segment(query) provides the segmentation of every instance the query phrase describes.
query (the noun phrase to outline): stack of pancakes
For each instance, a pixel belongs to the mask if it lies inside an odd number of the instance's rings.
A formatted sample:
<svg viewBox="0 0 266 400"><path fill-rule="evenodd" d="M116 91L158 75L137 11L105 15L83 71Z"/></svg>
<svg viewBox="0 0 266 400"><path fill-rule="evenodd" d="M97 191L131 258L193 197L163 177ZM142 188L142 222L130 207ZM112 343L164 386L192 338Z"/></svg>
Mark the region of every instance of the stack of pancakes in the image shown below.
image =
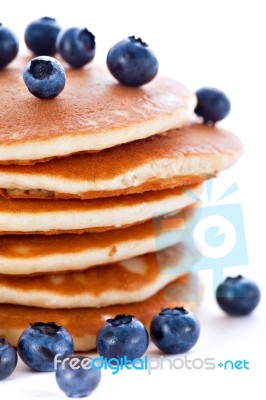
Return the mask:
<svg viewBox="0 0 266 400"><path fill-rule="evenodd" d="M93 65L81 70L67 70L67 82L65 90L57 99L40 101L29 94L22 81L22 70L28 60L21 58L0 74L1 95L0 105L0 335L5 335L14 345L22 330L33 321L53 321L66 327L73 334L76 350L89 350L95 348L95 336L107 318L119 314L133 314L147 325L159 308L181 305L192 307L196 302L185 303L182 293L190 300L194 287L192 275L188 274L197 256L187 243L194 224L194 200L202 191L203 181L235 163L242 151L241 143L233 134L221 129L191 122L196 102L195 95L176 81L163 77L156 77L154 81L140 88L128 88L117 83L105 69ZM187 189L194 192L194 197L188 194Z"/></svg>

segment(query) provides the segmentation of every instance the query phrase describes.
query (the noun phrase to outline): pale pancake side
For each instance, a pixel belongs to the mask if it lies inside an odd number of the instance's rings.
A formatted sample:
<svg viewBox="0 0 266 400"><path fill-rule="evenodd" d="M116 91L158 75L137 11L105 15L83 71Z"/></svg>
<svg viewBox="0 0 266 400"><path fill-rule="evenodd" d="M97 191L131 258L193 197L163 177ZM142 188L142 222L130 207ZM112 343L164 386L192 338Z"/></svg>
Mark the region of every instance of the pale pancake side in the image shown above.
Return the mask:
<svg viewBox="0 0 266 400"><path fill-rule="evenodd" d="M84 233L79 235L67 234L54 236L34 235L24 235L20 236L10 235L2 236L0 242L0 274L17 275L49 273L67 271L71 270L74 271L83 270L94 266L112 263L147 253L158 251L173 245L182 241L191 233L197 221L196 209L187 209L177 214L173 214L150 220L144 223L127 228L99 233Z"/></svg>
<svg viewBox="0 0 266 400"><path fill-rule="evenodd" d="M97 334L104 324L107 318L111 318L118 314L128 314L133 315L141 321L149 328L150 322L153 317L161 308L181 306L192 310L200 303L203 290L202 285L198 283L197 277L190 275L185 275L180 278L148 299L144 301L129 304L109 306L100 308L49 309L5 304L0 304L0 335L5 337L10 341L12 345L17 346L18 339L24 329L28 327L30 323L39 322L48 322L53 321L60 325L65 327L72 335L74 340L75 351L87 351L95 349L96 339Z"/></svg>
<svg viewBox="0 0 266 400"><path fill-rule="evenodd" d="M4 189L3 194L9 197L21 197L66 198L93 198L106 197L124 194L138 193L150 190L156 190L200 182L208 177L216 176L218 172L230 167L238 160L243 150L240 140L233 134L221 128L198 124L194 124L183 128L170 131L165 134L134 142L93 154L77 155L37 164L33 166L5 165L0 166L0 188Z"/></svg>
<svg viewBox="0 0 266 400"><path fill-rule="evenodd" d="M1 91L0 104L0 163L23 163L85 151L97 151L135 140L145 138L172 128L182 126L190 119L196 105L196 96L182 85L171 79L158 76L150 83L140 88L130 88L117 83L106 69L93 64L82 69L76 69L66 68L66 85L64 90L57 98L50 100L41 100L36 98L29 93L22 79L22 73L28 61L26 57L19 57L12 65L0 72L0 80Z"/></svg>
<svg viewBox="0 0 266 400"><path fill-rule="evenodd" d="M3 303L7 303L50 308L100 307L115 304L123 304L145 300L181 275L188 273L193 265L199 259L199 253L190 246L181 243L156 253L151 253L129 259L110 265L93 268L79 272L72 272L56 275L47 275L26 277L20 277L0 275L0 298Z"/></svg>
<svg viewBox="0 0 266 400"><path fill-rule="evenodd" d="M203 183L195 186L146 193L102 199L80 200L64 200L18 199L6 199L0 196L0 234L29 233L51 234L68 233L79 233L82 231L103 231L125 227L139 223L170 212L179 211L192 204L194 200L186 191L192 192L199 197L203 189Z"/></svg>

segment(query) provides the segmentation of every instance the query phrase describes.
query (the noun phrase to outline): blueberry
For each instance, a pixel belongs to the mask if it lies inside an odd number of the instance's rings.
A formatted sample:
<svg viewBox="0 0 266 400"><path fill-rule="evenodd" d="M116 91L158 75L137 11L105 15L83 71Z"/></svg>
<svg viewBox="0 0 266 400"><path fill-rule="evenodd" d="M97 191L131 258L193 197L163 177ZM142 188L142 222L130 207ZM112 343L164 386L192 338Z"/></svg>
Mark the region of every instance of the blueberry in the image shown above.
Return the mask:
<svg viewBox="0 0 266 400"><path fill-rule="evenodd" d="M20 357L25 364L33 370L42 371L54 371L54 360L55 356L60 354L60 358L64 358L73 354L74 350L73 340L70 334L67 330L53 322L45 323L41 322L37 322L31 324L21 335L18 341L18 352Z"/></svg>
<svg viewBox="0 0 266 400"><path fill-rule="evenodd" d="M200 326L198 321L193 314L182 307L176 307L174 308L169 308L161 309L161 311L153 317L150 328L151 338L153 342L162 352L170 354L177 354L185 352L192 348L198 340L200 332Z"/></svg>
<svg viewBox="0 0 266 400"><path fill-rule="evenodd" d="M57 23L55 19L48 17L44 17L30 23L27 27L24 34L24 39L26 44L29 49L37 55L41 55L52 56L56 53L56 40L61 28Z"/></svg>
<svg viewBox="0 0 266 400"><path fill-rule="evenodd" d="M75 68L80 68L87 64L94 58L95 54L95 36L91 32L86 29L82 29L74 27L61 32L57 39L57 49L63 59L70 65Z"/></svg>
<svg viewBox="0 0 266 400"><path fill-rule="evenodd" d="M91 358L83 356L73 356L61 362L56 370L56 379L57 383L60 388L67 396L72 397L81 397L88 396L91 392L95 390L99 384L101 379L101 372L99 369L93 368L91 364L92 360Z"/></svg>
<svg viewBox="0 0 266 400"><path fill-rule="evenodd" d="M148 333L143 324L133 316L121 314L112 319L108 319L106 323L98 334L96 342L97 352L102 356L108 359L113 358L119 359L125 356L130 360L141 357L144 354L148 347L149 341Z"/></svg>
<svg viewBox="0 0 266 400"><path fill-rule="evenodd" d="M26 67L23 74L23 78L26 85L31 94L39 98L44 99L51 99L57 96L61 93L64 88L66 80L65 72L63 67L60 62L55 59L51 57L45 56L40 56L31 60Z"/></svg>
<svg viewBox="0 0 266 400"><path fill-rule="evenodd" d="M11 375L15 369L17 364L17 352L9 342L3 338L0 338L0 381L5 379Z"/></svg>
<svg viewBox="0 0 266 400"><path fill-rule="evenodd" d="M149 49L148 45L139 38L137 40L133 35L115 44L109 51L107 57L107 65L112 75L122 84L135 87L143 85L151 81L156 75L158 71L158 61L154 53Z"/></svg>
<svg viewBox="0 0 266 400"><path fill-rule="evenodd" d="M259 288L256 283L240 275L236 277L227 277L218 287L216 291L216 299L221 309L230 315L235 316L242 316L246 315L250 313L255 309L259 302L260 298L260 292Z"/></svg>
<svg viewBox="0 0 266 400"><path fill-rule="evenodd" d="M230 102L227 96L221 91L217 89L205 87L198 90L196 94L198 102L195 111L196 114L203 118L205 124L206 123L215 124L216 122L221 120L225 118L229 114L231 106Z"/></svg>
<svg viewBox="0 0 266 400"><path fill-rule="evenodd" d="M19 45L18 40L15 34L7 28L5 27L0 23L0 68L2 68L9 64L10 62L14 60L17 54L19 49Z"/></svg>

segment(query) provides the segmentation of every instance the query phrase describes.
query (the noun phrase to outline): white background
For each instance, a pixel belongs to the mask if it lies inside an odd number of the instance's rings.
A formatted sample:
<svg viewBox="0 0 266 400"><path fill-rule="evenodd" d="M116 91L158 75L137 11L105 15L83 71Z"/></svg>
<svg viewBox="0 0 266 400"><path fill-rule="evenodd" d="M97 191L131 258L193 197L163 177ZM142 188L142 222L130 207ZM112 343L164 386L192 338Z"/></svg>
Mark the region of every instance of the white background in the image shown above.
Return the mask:
<svg viewBox="0 0 266 400"><path fill-rule="evenodd" d="M243 141L246 151L237 167L221 175L215 184L214 197L219 195L235 181L241 189L225 202L240 202L243 208L249 257L249 265L224 271L224 275L241 273L254 279L261 285L262 299L257 310L250 317L233 319L225 316L214 301L211 270L201 274L205 283L205 299L197 313L202 329L200 340L188 354L189 358L204 357L215 357L216 361L247 359L250 363L250 370L225 371L218 368L212 371L200 370L171 370L155 371L150 375L143 371L121 372L113 377L109 371L104 373L99 388L90 397L94 399L167 399L244 399L255 398L259 400L266 398L264 357L266 328L265 313L265 297L266 285L264 272L266 255L265 232L265 154L266 34L265 22L266 10L265 2L257 0L174 0L153 1L147 0L50 1L27 1L1 0L1 22L10 27L22 38L25 26L34 19L43 16L55 16L63 27L76 26L85 26L96 35L97 47L96 62L103 63L110 47L119 40L130 35L141 36L157 54L160 64L160 73L174 77L184 83L193 90L203 86L213 86L224 90L232 101L232 111L229 117L220 124L238 134ZM20 364L13 376L0 384L0 399L61 399L65 398L56 385L53 373L44 374L30 372ZM154 349L151 345L150 355L154 355Z"/></svg>

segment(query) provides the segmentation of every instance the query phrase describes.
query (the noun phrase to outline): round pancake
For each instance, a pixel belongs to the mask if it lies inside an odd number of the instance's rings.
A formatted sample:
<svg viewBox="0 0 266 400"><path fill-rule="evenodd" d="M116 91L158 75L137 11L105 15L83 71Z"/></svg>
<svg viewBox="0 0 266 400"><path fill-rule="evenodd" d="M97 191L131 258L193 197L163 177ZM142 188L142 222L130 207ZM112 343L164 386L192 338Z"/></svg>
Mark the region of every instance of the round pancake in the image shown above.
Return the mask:
<svg viewBox="0 0 266 400"><path fill-rule="evenodd" d="M195 201L190 195L186 194L187 189L194 192L199 197L203 189L203 184L199 184L188 188L181 188L124 196L102 199L82 200L60 200L22 199L6 199L0 196L0 234L15 233L34 233L43 234L80 233L86 231L103 231L125 227L132 225L172 212L177 212L190 205Z"/></svg>
<svg viewBox="0 0 266 400"><path fill-rule="evenodd" d="M53 321L60 325L65 327L72 335L74 340L75 351L87 351L95 349L96 337L106 320L120 314L126 314L133 315L145 324L148 330L150 322L153 317L161 308L182 306L188 309L194 309L201 301L203 289L201 284L198 284L198 278L192 275L185 275L172 283L147 300L135 303L97 308L50 309L4 304L0 304L0 335L5 337L12 345L17 346L18 339L24 329L26 329L30 324L38 321L47 322Z"/></svg>
<svg viewBox="0 0 266 400"><path fill-rule="evenodd" d="M172 130L164 135L158 135L144 140L140 140L96 153L70 156L65 158L55 159L45 163L39 163L33 166L5 165L0 166L0 187L3 195L7 197L66 198L80 198L84 199L106 197L124 194L140 193L151 190L157 190L202 182L203 180L216 175L219 171L231 167L241 155L243 150L240 140L233 134L221 128L198 124L194 124L184 128Z"/></svg>
<svg viewBox="0 0 266 400"><path fill-rule="evenodd" d="M56 99L48 100L40 100L31 95L24 84L22 78L22 73L29 58L19 57L12 65L2 71L0 75L1 96L0 101L0 163L24 163L86 151L97 151L135 140L142 139L166 130L184 125L190 118L196 105L196 96L182 85L171 79L158 76L150 83L140 88L132 88L118 84L107 70L93 64L82 69L76 69L66 68L66 86L63 92Z"/></svg>
<svg viewBox="0 0 266 400"><path fill-rule="evenodd" d="M152 220L146 222L129 228L110 231L99 233L84 233L79 235L65 234L56 236L32 235L26 235L18 236L10 235L2 236L0 242L0 274L21 275L30 274L51 273L73 270L83 270L93 266L112 263L147 253L161 250L180 242L188 235L192 232L197 220L195 213L195 209L187 209L177 214L173 214Z"/></svg>
<svg viewBox="0 0 266 400"><path fill-rule="evenodd" d="M192 266L199 259L199 253L188 245L181 243L156 253L150 253L113 264L88 269L83 271L52 275L16 277L11 275L0 275L0 294L1 302L6 303L49 308L101 307L114 304L123 304L146 300L165 286L179 277L190 271Z"/></svg>

